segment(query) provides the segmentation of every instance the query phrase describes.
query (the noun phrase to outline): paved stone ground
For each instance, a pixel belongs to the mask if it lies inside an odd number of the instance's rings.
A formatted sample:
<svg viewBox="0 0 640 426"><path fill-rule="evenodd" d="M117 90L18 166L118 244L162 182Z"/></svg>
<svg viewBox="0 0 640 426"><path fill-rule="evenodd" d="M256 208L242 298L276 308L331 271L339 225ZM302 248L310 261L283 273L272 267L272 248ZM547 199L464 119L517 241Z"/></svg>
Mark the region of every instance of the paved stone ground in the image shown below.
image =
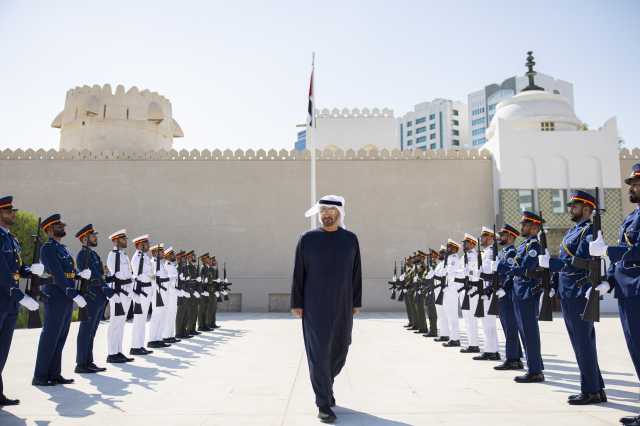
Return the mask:
<svg viewBox="0 0 640 426"><path fill-rule="evenodd" d="M77 328L74 324L64 355L63 375L77 379L73 385L39 389L30 385L39 330L18 330L4 375L7 394L22 399L23 405L0 410L0 425L163 425L318 425L302 341L300 323L284 314L222 314L223 329L178 344L123 366L110 366L107 374L78 376L73 373ZM515 384L512 372L496 372L491 367L496 363L471 361L470 357L404 330L405 319L400 314L363 314L354 324L354 341L345 369L336 382L338 424L347 425L613 425L622 416L640 411L638 381L626 349L618 318L605 318L597 326L600 358L610 402L602 406L570 407L565 402L567 395L579 391L579 376L562 319L542 324L547 383L541 384ZM96 353L102 366L106 349L106 324L102 324L96 342ZM131 331L127 323L126 346Z"/></svg>

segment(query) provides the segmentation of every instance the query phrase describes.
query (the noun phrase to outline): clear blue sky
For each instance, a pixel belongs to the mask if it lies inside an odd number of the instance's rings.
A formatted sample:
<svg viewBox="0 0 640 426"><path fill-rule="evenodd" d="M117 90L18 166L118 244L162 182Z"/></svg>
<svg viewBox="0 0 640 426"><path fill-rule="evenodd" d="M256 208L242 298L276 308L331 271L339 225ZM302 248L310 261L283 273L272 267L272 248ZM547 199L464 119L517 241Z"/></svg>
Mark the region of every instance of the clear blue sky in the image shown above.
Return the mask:
<svg viewBox="0 0 640 426"><path fill-rule="evenodd" d="M419 102L438 97L467 101L467 93L524 71L525 51L534 49L539 71L574 83L577 116L594 128L613 115L618 116L620 132L630 146L640 146L640 89L640 0L522 1L284 1L56 1L0 0L0 123L2 127L1 148L57 147L59 131L49 125L63 107L66 90L84 84L134 85L164 94L172 102L174 114L186 136L175 141L175 148L292 148L296 131L295 125L305 118L311 50L318 52L317 101L318 107L392 107L399 116Z"/></svg>

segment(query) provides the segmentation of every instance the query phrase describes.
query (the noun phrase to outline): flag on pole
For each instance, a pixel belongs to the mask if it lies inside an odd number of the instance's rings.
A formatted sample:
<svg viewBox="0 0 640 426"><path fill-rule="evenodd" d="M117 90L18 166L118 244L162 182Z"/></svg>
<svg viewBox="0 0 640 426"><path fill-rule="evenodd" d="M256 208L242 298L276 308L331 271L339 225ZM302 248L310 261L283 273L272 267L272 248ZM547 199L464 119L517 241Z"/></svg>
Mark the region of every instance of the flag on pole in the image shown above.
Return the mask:
<svg viewBox="0 0 640 426"><path fill-rule="evenodd" d="M308 105L308 127L314 127L314 119L315 121L314 112L314 86L313 82L314 74L314 59L312 62L312 69L309 88Z"/></svg>

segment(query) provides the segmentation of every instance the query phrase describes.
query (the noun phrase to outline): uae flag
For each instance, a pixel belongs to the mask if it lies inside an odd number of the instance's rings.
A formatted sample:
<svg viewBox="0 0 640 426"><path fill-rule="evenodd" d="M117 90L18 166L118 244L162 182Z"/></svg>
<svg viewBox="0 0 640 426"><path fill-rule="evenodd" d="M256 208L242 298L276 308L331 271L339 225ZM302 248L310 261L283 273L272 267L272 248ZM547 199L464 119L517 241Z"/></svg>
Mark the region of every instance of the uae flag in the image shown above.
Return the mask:
<svg viewBox="0 0 640 426"><path fill-rule="evenodd" d="M314 71L312 67L312 71L310 81L308 100L308 126L310 127L314 127L314 119L315 121L314 112L314 90L313 77Z"/></svg>

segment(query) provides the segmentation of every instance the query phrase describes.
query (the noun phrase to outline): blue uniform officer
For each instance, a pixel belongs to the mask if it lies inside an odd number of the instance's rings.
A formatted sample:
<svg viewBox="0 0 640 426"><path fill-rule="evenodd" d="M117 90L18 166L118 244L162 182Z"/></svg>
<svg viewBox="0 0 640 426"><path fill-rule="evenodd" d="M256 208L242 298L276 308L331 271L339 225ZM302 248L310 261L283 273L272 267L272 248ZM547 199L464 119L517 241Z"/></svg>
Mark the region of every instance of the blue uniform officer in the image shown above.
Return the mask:
<svg viewBox="0 0 640 426"><path fill-rule="evenodd" d="M607 246L600 232L595 240L589 244L589 251L592 256L608 256L611 262L608 272L608 283L599 285L598 291L607 291L612 285L618 302L620 318L627 346L638 377L640 377L640 163L633 166L630 176L624 180L629 187L629 201L637 205L636 209L627 216L621 226L617 246ZM622 418L620 423L636 426L640 426L640 416Z"/></svg>

